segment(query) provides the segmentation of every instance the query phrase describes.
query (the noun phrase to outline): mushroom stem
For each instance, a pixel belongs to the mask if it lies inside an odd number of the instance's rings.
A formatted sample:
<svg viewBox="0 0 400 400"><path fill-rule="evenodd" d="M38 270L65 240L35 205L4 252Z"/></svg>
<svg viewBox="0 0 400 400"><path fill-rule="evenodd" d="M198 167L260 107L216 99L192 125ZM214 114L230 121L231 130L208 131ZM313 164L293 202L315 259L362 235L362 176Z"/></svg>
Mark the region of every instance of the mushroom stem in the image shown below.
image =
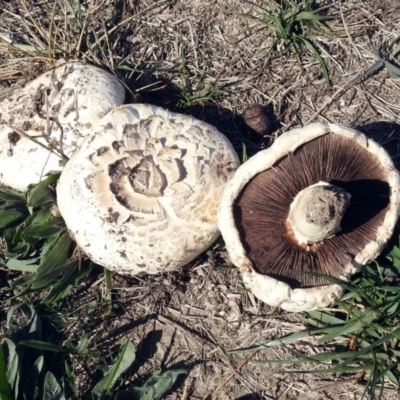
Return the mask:
<svg viewBox="0 0 400 400"><path fill-rule="evenodd" d="M349 205L351 196L343 189L334 185L321 181L304 189L298 193L291 204L288 219L293 234L299 245L306 244L312 244L320 242L334 235L341 230L340 224L346 210Z"/></svg>

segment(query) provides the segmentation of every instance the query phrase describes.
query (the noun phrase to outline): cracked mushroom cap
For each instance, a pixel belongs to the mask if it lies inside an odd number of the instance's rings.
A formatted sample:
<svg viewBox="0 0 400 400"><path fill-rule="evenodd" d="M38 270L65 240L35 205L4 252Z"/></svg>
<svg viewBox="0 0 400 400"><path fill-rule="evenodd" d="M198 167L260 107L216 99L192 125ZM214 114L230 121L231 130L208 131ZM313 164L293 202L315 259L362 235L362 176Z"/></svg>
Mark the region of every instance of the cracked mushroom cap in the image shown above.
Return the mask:
<svg viewBox="0 0 400 400"><path fill-rule="evenodd" d="M70 62L49 71L30 82L25 87L14 90L11 95L1 101L0 106L0 182L15 189L24 191L30 183L38 183L47 172L62 170L62 162L69 158L98 121L114 107L123 104L125 97L125 89L115 76L95 66L78 62ZM10 126L16 128L32 138L32 140L13 130ZM47 148L53 149L51 153Z"/></svg>
<svg viewBox="0 0 400 400"><path fill-rule="evenodd" d="M282 134L269 149L260 152L241 166L226 187L220 205L218 218L219 226L233 264L240 268L246 286L260 299L271 306L278 306L289 311L307 311L327 306L342 294L340 286L331 284L326 279L306 273L316 273L346 279L360 267L378 255L392 234L399 212L399 175L386 151L379 145L356 130L333 124L314 123L308 126Z"/></svg>
<svg viewBox="0 0 400 400"><path fill-rule="evenodd" d="M159 107L143 104L121 106L104 117L63 170L57 188L58 206L67 226L76 242L90 258L99 264L122 274L156 273L175 270L185 265L209 247L218 236L217 209L225 184L233 175L239 164L238 158L227 138L210 125L189 116L172 113Z"/></svg>

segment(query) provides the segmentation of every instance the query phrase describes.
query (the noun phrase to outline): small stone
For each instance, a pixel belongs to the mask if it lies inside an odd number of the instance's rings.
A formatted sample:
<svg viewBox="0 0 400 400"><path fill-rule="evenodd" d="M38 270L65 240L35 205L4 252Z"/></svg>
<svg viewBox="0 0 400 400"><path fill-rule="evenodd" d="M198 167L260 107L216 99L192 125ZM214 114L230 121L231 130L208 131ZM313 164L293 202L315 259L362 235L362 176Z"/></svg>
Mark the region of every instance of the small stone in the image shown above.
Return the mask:
<svg viewBox="0 0 400 400"><path fill-rule="evenodd" d="M256 104L258 105L253 105L248 107L243 111L242 115L243 119L248 126L261 136L267 135L271 133L272 129L272 124L264 106Z"/></svg>

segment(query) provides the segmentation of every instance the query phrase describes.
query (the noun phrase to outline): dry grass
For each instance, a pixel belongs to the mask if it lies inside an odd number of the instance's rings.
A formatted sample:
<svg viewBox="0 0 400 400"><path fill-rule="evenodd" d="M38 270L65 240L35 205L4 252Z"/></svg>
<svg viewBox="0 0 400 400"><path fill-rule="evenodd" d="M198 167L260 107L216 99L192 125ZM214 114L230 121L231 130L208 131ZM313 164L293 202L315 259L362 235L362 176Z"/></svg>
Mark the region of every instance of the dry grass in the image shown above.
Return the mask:
<svg viewBox="0 0 400 400"><path fill-rule="evenodd" d="M316 59L306 51L303 55L303 71L292 55L265 56L272 39L262 30L248 32L250 8L247 1L219 0L175 0L167 1L101 0L83 1L79 8L76 0L33 1L14 0L0 3L0 98L6 96L11 85L20 85L63 60L79 59L102 66L117 75L130 91L129 101L150 102L173 110L192 114L216 126L229 137L241 155L243 144L250 156L270 143L271 138L260 139L243 124L240 114L250 104L262 104L268 107L274 128L272 139L284 131L316 120L340 123L359 128L382 143L400 167L400 108L398 100L400 81L391 77L384 69L359 84L354 80L374 63L378 53L385 54L391 41L400 35L400 8L397 0L322 2L332 4L330 14L334 17L331 27L345 33L337 36L321 36L313 39L327 66L333 86L328 90ZM227 355L227 350L252 346L269 339L301 329L302 325L295 316L270 309L245 291L237 271L223 266L227 259L222 241L214 245L212 257L202 256L181 272L134 279L113 275L113 309L111 313L105 311L101 300L105 298L105 284L98 269L68 298L57 313L57 323L49 319L49 328L59 341L68 339L77 343L84 332L89 336L90 344L106 359L122 338L128 337L139 347L139 358L130 380L138 379L156 367L192 366L189 376L168 399L356 399L362 391L362 376L289 376L275 373L277 368L233 362ZM83 362L76 372L79 376L76 398L80 398L96 382L97 376L91 368L93 364ZM219 88L215 94L205 102L182 107L182 94L189 89L196 94ZM311 341L296 344L296 350L307 354L322 350ZM398 399L398 392L388 384L384 399ZM287 357L287 350L269 349L272 358ZM15 277L1 268L0 279L5 282ZM4 310L12 301L3 292L0 297ZM262 0L255 0L252 4L262 6ZM80 8L81 15L71 12Z"/></svg>

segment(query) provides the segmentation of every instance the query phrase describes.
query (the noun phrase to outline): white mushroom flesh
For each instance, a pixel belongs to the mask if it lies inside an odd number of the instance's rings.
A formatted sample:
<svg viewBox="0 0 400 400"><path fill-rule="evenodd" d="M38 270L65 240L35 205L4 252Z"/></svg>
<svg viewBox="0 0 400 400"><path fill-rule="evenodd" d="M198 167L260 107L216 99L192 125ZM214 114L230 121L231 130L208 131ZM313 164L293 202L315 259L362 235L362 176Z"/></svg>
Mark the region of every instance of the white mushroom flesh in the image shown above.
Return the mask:
<svg viewBox="0 0 400 400"><path fill-rule="evenodd" d="M69 229L78 244L95 262L121 273L133 275L143 272L154 273L178 269L192 260L211 245L219 234L217 223L217 209L226 183L233 175L239 164L237 156L228 140L212 126L188 116L173 113L155 106L137 104L119 107L105 116L91 135L75 154L62 173L57 189L59 209Z"/></svg>
<svg viewBox="0 0 400 400"><path fill-rule="evenodd" d="M337 186L324 182L320 182L304 189L297 194L290 207L290 212L288 218L292 232L296 240L298 245L318 243L333 236L333 235L341 230L340 224L345 212L349 205L351 196L343 189Z"/></svg>
<svg viewBox="0 0 400 400"><path fill-rule="evenodd" d="M29 184L39 182L48 171L60 171L68 158L72 155L86 136L97 122L114 107L121 105L125 99L125 89L115 76L97 67L79 62L70 62L45 73L29 83L25 87L16 89L0 103L0 183L7 185L18 190L24 191ZM14 127L26 134L28 137L14 131Z"/></svg>

